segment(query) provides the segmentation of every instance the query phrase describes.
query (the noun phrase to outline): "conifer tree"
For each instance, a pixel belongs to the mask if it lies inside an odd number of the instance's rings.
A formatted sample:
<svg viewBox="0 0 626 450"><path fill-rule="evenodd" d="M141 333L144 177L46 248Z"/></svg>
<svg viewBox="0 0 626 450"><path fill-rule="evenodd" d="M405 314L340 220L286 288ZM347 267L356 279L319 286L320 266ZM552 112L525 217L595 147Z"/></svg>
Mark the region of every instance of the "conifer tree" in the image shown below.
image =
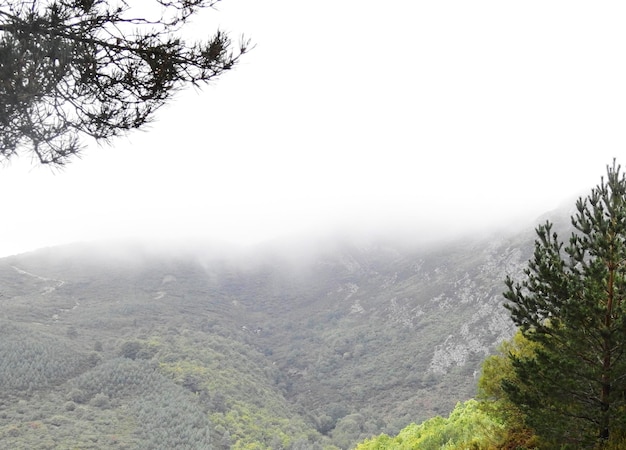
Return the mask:
<svg viewBox="0 0 626 450"><path fill-rule="evenodd" d="M603 446L610 437L626 432L626 178L614 161L612 167L607 166L607 175L587 198L578 198L575 215L571 219L574 230L567 245L560 241L550 221L538 227L533 258L529 261L523 281L516 282L507 276L505 298L510 302L505 305L510 311L512 319L527 339L539 345L532 357L510 354L516 377L503 381L503 387L509 398L525 412L528 424L549 442L569 444L574 448L591 448L596 445Z"/></svg>
<svg viewBox="0 0 626 450"><path fill-rule="evenodd" d="M245 40L234 49L228 34L218 30L205 41L186 42L182 30L200 9L212 7L220 0L154 0L143 2L119 0L32 0L26 1L0 0L0 163L22 152L29 153L40 163L62 166L81 150L81 138L89 136L103 142L133 129L142 128L153 119L155 111L167 102L182 86L209 82L233 67L249 45ZM139 3L142 9L134 10Z"/></svg>

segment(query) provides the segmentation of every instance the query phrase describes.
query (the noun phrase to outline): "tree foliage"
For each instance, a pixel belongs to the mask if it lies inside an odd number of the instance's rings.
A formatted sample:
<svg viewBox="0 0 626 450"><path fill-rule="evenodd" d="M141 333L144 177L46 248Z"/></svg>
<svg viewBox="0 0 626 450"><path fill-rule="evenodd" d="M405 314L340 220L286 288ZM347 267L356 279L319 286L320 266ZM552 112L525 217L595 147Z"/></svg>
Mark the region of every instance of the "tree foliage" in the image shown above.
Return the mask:
<svg viewBox="0 0 626 450"><path fill-rule="evenodd" d="M186 43L181 32L191 17L201 9L214 6L219 0L154 0L144 3L143 17L136 16L131 2L110 0L39 0L22 1L0 0L0 159L7 160L23 151L28 151L42 164L63 165L80 151L80 136L88 136L104 141L133 129L141 128L152 119L156 110L184 85L208 82L231 68L248 49L248 42L243 41L235 50L228 35L219 30L205 42Z"/></svg>
<svg viewBox="0 0 626 450"><path fill-rule="evenodd" d="M381 450L385 449L406 450L417 449L432 450L446 449L450 450L495 448L501 442L504 431L503 425L482 410L478 401L472 399L457 405L448 418L434 417L420 424L411 424L406 427L395 437L391 437L385 434L369 439L357 445L356 450Z"/></svg>
<svg viewBox="0 0 626 450"><path fill-rule="evenodd" d="M510 400L522 409L529 424L546 440L579 448L606 442L613 433L621 433L625 430L626 384L626 315L624 299L626 292L626 179L615 162L607 170L607 176L587 197L576 202L576 213L572 218L573 232L566 247L559 239L550 222L538 227L533 260L529 261L524 280L518 283L507 277L506 284L508 289L505 294L512 319L527 340L537 345L532 356L509 353L516 377L503 381L503 387Z"/></svg>
<svg viewBox="0 0 626 450"><path fill-rule="evenodd" d="M526 426L524 414L519 407L510 400L503 389L503 381L505 380L509 383L515 383L516 379L514 369L509 355L520 357L529 358L533 356L537 345L529 341L518 331L511 339L503 342L497 353L486 358L483 363L478 385L478 393L477 397L480 402L481 410L498 422L503 424L502 441L498 444L498 448L509 449L536 448L537 440L533 431Z"/></svg>

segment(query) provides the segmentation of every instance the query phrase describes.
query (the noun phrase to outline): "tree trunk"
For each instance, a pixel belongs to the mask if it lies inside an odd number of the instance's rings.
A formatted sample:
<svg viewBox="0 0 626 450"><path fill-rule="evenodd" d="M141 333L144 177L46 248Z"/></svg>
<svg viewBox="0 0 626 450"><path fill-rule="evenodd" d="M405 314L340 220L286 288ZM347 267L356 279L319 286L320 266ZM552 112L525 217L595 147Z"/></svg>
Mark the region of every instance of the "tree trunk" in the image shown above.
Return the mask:
<svg viewBox="0 0 626 450"><path fill-rule="evenodd" d="M606 333L603 340L603 345L601 387L601 393L600 397L601 405L601 414L599 430L599 438L605 442L609 439L610 433L610 399L612 379L611 375L612 363L612 332L611 334L614 295L615 268L611 261L608 264L608 276L607 297L606 310L604 324ZM613 253L611 250L611 257Z"/></svg>

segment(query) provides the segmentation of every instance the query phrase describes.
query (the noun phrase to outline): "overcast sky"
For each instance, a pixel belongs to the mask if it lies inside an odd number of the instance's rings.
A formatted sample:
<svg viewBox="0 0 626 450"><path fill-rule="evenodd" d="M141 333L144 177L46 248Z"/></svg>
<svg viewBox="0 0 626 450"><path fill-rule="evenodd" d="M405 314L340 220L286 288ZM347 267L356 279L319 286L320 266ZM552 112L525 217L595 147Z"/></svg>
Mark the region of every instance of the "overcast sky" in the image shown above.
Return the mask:
<svg viewBox="0 0 626 450"><path fill-rule="evenodd" d="M0 169L0 187L3 193L0 256L68 242L123 237L206 237L226 242L252 244L285 235L317 233L339 228L370 231L400 228L418 233L446 233L528 221L596 185L614 156L626 165L626 3L562 1L360 1L224 0L217 11L210 11L194 23L194 32L212 32L218 24L236 39L243 33L257 45L235 70L201 91L188 89L161 111L151 128L114 141L112 146L90 145L82 157L60 172L36 166L26 157Z"/></svg>

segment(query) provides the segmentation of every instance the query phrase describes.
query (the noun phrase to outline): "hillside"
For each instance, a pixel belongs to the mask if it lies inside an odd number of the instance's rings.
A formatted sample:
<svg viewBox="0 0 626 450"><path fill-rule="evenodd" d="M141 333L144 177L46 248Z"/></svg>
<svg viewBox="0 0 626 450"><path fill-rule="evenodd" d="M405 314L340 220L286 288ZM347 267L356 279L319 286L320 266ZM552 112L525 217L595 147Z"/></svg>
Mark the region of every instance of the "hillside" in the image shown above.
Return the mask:
<svg viewBox="0 0 626 450"><path fill-rule="evenodd" d="M513 334L513 327L500 303L506 273L518 273L532 252L532 229L518 236L466 240L419 249L381 241L362 243L335 240L300 248L271 246L249 252L231 252L200 245L182 248L119 244L83 244L47 249L0 260L1 403L0 438L11 448L153 448L347 448L362 439L383 432L393 434L409 423L450 412L456 403L473 396L480 363L497 343Z"/></svg>

